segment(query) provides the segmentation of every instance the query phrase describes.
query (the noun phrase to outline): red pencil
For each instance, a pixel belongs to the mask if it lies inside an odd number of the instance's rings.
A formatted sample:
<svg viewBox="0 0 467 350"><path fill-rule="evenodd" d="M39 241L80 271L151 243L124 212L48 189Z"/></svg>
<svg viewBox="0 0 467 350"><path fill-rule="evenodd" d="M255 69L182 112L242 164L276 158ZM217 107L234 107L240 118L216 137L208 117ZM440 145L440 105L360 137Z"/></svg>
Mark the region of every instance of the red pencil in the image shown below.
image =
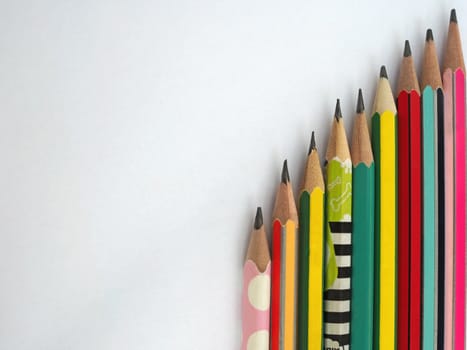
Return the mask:
<svg viewBox="0 0 467 350"><path fill-rule="evenodd" d="M422 253L421 249L422 225L422 184L421 133L420 92L409 42L406 41L399 79L397 104L398 108L398 139L399 143L398 150L398 213L399 217L398 228L398 349L421 349L421 306L422 300L421 289Z"/></svg>

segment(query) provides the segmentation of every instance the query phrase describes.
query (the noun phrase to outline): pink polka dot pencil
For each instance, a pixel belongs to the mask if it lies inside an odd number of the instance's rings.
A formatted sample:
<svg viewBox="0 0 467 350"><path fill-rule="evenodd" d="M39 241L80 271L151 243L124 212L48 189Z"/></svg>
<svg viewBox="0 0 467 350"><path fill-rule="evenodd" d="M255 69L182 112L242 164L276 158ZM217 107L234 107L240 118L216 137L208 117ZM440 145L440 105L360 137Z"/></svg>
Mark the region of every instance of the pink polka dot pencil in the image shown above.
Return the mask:
<svg viewBox="0 0 467 350"><path fill-rule="evenodd" d="M465 349L465 266L466 262L465 253L466 243L465 239L466 231L466 208L465 204L466 198L466 160L466 144L465 140L466 124L465 67L456 13L454 8L451 12L442 77L445 96L445 117L449 122L448 127L444 129L446 134L445 141L451 141L450 148L445 150L446 155L445 160L450 159L446 166L453 165L447 171L445 182L446 193L453 193L452 198L448 198L451 202L449 207L454 209L446 215L446 221L449 225L450 230L446 229L445 280L446 280L445 297L445 349Z"/></svg>
<svg viewBox="0 0 467 350"><path fill-rule="evenodd" d="M258 206L254 224L254 228L251 235L244 266L242 305L242 317L243 321L241 350L265 350L269 349L269 327L270 305L270 289L271 261L267 238L263 223L262 210Z"/></svg>
<svg viewBox="0 0 467 350"><path fill-rule="evenodd" d="M270 350L295 350L296 293L297 255L297 240L298 216L287 166L287 161L284 161L281 183L278 188L276 198L273 216L272 249L271 296L271 336L270 340L271 344Z"/></svg>

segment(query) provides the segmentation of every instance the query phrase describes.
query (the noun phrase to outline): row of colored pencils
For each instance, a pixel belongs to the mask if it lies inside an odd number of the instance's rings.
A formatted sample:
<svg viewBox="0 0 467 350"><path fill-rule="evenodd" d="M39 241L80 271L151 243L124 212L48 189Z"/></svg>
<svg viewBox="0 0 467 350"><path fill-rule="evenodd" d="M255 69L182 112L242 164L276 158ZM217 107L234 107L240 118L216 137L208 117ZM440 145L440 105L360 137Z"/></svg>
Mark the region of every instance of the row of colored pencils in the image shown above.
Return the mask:
<svg viewBox="0 0 467 350"><path fill-rule="evenodd" d="M325 157L325 177L322 171L314 134L312 133L297 209L286 161L284 163L273 212L271 252L264 226L261 207L257 211L245 262L242 300L243 324L242 350L270 349L274 350L395 349L465 349L466 178L465 127L466 122L465 69L456 14L452 9L442 75L438 62L432 31L427 30L421 78L419 85L409 43L405 42L396 99L392 92L385 66L381 68L373 108L370 137L362 93L358 92L357 105L350 150L345 131L339 99L337 101Z"/></svg>

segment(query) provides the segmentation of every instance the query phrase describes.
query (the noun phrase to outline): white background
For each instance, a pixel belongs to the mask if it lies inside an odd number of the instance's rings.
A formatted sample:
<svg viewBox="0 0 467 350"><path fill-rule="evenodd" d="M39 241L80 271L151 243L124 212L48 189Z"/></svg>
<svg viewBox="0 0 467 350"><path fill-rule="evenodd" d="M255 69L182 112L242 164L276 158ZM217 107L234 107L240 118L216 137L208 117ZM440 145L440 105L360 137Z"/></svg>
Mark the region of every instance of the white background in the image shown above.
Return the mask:
<svg viewBox="0 0 467 350"><path fill-rule="evenodd" d="M337 96L341 98L346 127L350 136L358 88L363 87L366 105L370 111L380 66L385 63L394 88L405 39L410 39L415 60L420 63L426 28L431 26L440 52L444 46L450 8L456 6L465 46L467 42L467 1L273 1L269 0L131 1L4 1L0 5L0 350L239 349L240 340L240 302L243 259L256 205L262 205L268 224L283 159L288 158L293 184L299 184L311 132L314 128L322 156Z"/></svg>

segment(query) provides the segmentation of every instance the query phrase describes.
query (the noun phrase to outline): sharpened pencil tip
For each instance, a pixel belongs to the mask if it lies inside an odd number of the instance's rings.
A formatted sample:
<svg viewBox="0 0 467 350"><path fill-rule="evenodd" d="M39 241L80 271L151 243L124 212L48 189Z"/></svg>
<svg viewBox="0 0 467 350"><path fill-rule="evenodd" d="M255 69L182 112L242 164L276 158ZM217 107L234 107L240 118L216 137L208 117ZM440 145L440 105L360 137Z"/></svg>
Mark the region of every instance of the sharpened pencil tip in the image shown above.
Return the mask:
<svg viewBox="0 0 467 350"><path fill-rule="evenodd" d="M409 41L407 40L405 40L404 53L404 57L410 57L412 55Z"/></svg>
<svg viewBox="0 0 467 350"><path fill-rule="evenodd" d="M450 22L456 23L456 24L458 23L457 20L456 10L454 9L452 9L450 15Z"/></svg>
<svg viewBox="0 0 467 350"><path fill-rule="evenodd" d="M312 151L312 150L316 150L316 148L315 135L314 130L311 135L311 139L309 148L308 155L310 155Z"/></svg>
<svg viewBox="0 0 467 350"><path fill-rule="evenodd" d="M259 229L263 226L263 218L262 211L261 207L257 207L257 209L254 224L254 229L258 230Z"/></svg>
<svg viewBox="0 0 467 350"><path fill-rule="evenodd" d="M364 104L362 92L362 91L361 87L358 91L358 96L356 112L357 113L359 114L364 112L365 108L364 109Z"/></svg>
<svg viewBox="0 0 467 350"><path fill-rule="evenodd" d="M288 169L287 160L288 159L284 160L282 171L281 180L282 183L287 184L290 180L289 172Z"/></svg>
<svg viewBox="0 0 467 350"><path fill-rule="evenodd" d="M383 64L383 66L381 66L380 73L380 78L384 78L388 79L387 70L386 72L386 68Z"/></svg>
<svg viewBox="0 0 467 350"><path fill-rule="evenodd" d="M427 43L428 41L432 41L434 40L433 35L432 29L427 29L426 35L426 39Z"/></svg>
<svg viewBox="0 0 467 350"><path fill-rule="evenodd" d="M337 121L339 121L340 118L342 118L342 116L340 104L340 100L338 99L337 98L335 112L334 116Z"/></svg>

